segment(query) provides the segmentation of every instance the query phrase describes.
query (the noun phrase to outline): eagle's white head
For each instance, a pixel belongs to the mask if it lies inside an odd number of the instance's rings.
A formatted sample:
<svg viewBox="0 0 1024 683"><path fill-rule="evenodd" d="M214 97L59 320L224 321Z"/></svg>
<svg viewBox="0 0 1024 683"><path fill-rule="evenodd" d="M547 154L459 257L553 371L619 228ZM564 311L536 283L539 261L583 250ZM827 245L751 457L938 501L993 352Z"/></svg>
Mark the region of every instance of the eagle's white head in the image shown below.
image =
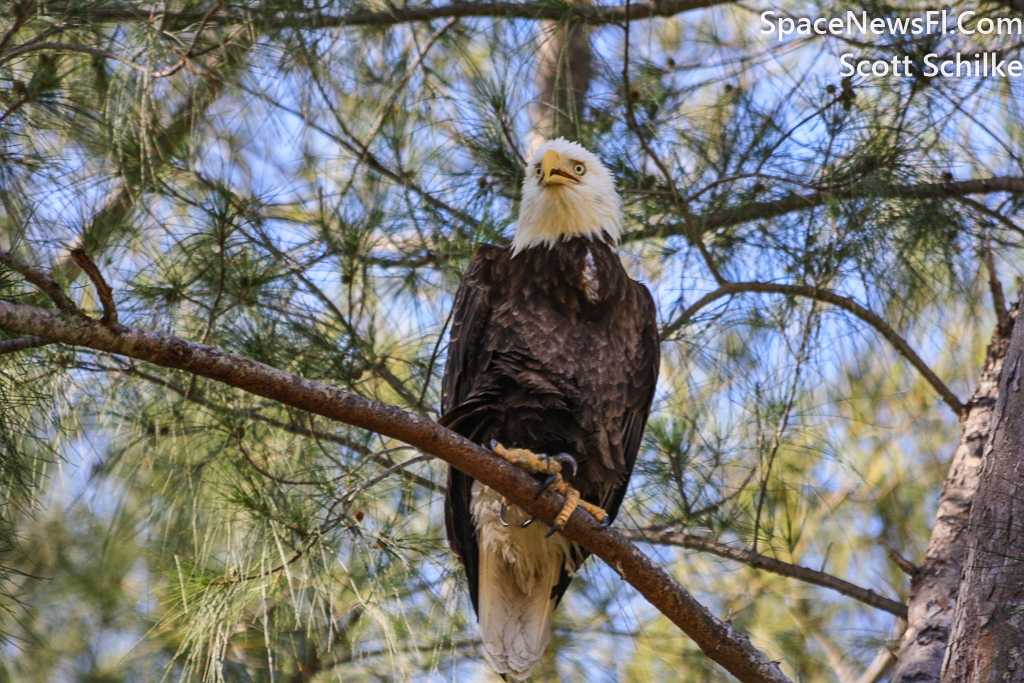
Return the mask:
<svg viewBox="0 0 1024 683"><path fill-rule="evenodd" d="M512 242L513 255L534 246L554 246L560 238L583 237L594 239L605 235L615 244L620 238L622 216L620 199L615 189L613 177L596 156L577 143L558 138L540 147L527 167L523 188L517 229Z"/></svg>

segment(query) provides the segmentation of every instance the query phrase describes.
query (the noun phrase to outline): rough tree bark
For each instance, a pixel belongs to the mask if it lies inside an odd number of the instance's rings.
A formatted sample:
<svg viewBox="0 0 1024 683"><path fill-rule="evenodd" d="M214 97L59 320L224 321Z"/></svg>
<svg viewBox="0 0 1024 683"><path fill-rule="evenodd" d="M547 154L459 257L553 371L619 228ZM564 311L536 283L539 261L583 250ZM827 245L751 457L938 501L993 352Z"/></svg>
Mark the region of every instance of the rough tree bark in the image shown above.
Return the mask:
<svg viewBox="0 0 1024 683"><path fill-rule="evenodd" d="M999 382L1018 310L1016 305L994 331L977 389L965 408L961 422L962 432L941 497L936 522L924 562L917 569L911 581L911 593L908 605L908 625L903 638L897 664L890 679L891 683L930 683L939 681L960 588L960 574L970 537L968 520L979 484L982 456L990 435L993 411L1001 395Z"/></svg>
<svg viewBox="0 0 1024 683"><path fill-rule="evenodd" d="M980 483L971 506L969 519L962 533L965 557L960 579L959 596L952 614L952 628L941 679L945 683L991 683L1024 680L1024 395L1021 391L1021 380L1024 370L1024 325L1017 325L1006 352L1005 371L1001 375L992 424L992 436L985 447L978 477Z"/></svg>

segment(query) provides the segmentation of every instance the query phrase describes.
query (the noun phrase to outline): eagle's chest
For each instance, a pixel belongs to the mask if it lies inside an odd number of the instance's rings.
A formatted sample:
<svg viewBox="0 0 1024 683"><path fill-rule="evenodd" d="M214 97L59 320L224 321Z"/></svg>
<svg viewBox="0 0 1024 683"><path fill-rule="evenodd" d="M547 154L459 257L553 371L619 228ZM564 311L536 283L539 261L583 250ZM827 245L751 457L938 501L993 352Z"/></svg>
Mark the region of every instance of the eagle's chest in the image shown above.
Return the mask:
<svg viewBox="0 0 1024 683"><path fill-rule="evenodd" d="M552 248L540 248L529 250L515 258L523 258L519 278L512 278L510 296L522 307L536 312L540 309L549 309L552 314L560 314L570 317L592 318L605 309L615 295L615 288L624 273L617 257L606 245L583 239L576 239Z"/></svg>
<svg viewBox="0 0 1024 683"><path fill-rule="evenodd" d="M527 250L511 260L512 271L505 282L504 304L497 312L497 327L507 343L506 350L520 352L527 357L563 360L570 356L577 360L614 345L621 329L629 281L616 254L606 245L577 238L554 247Z"/></svg>

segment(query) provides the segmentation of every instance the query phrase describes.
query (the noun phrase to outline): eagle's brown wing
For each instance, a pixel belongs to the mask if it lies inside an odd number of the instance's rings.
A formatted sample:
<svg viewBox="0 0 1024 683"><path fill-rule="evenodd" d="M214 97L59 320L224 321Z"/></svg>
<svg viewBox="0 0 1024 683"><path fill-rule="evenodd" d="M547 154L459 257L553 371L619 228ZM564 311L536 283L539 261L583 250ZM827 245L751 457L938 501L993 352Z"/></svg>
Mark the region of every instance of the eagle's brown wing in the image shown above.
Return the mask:
<svg viewBox="0 0 1024 683"><path fill-rule="evenodd" d="M609 515L611 519L615 518L626 491L642 441L655 391L660 361L660 347L655 303L647 287L638 282L631 281L636 305L636 313L642 325L634 356L626 361L631 365L625 401L626 410L622 417L622 445L626 476L622 483L606 491L599 504Z"/></svg>
<svg viewBox="0 0 1024 683"><path fill-rule="evenodd" d="M594 503L605 510L611 520L615 519L628 488L630 479L642 441L655 391L660 361L660 347L655 303L648 289L641 283L630 280L629 284L633 289L633 300L636 314L641 322L641 332L632 356L625 361L630 365L630 379L626 392L625 401L626 411L621 415L622 425L622 449L625 468L623 477L617 481L609 480ZM552 589L552 595L560 601L573 577L563 571L559 581ZM579 567L590 554L587 550L574 544L572 548L572 559L574 566Z"/></svg>
<svg viewBox="0 0 1024 683"><path fill-rule="evenodd" d="M481 348L480 340L490 314L491 274L493 265L506 249L483 244L477 251L456 295L448 353L442 385L442 413L439 423L459 431L453 423L457 418L454 408L462 404L470 394L475 380L490 362L490 350ZM470 509L472 478L449 466L445 512L445 522L450 546L465 568L473 607L477 609L478 587L479 547ZM473 434L463 434L472 440Z"/></svg>

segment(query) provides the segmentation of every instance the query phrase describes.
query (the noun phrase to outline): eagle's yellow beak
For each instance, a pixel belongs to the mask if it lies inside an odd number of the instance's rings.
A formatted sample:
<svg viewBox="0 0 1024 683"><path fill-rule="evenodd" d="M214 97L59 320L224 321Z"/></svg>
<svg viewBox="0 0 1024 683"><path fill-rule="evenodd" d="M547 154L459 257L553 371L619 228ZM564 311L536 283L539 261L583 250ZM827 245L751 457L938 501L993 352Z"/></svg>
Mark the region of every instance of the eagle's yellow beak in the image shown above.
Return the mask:
<svg viewBox="0 0 1024 683"><path fill-rule="evenodd" d="M543 157L542 164L543 180L548 184L561 184L580 183L579 178L574 174L570 168L570 163L561 154L554 150L547 150Z"/></svg>

